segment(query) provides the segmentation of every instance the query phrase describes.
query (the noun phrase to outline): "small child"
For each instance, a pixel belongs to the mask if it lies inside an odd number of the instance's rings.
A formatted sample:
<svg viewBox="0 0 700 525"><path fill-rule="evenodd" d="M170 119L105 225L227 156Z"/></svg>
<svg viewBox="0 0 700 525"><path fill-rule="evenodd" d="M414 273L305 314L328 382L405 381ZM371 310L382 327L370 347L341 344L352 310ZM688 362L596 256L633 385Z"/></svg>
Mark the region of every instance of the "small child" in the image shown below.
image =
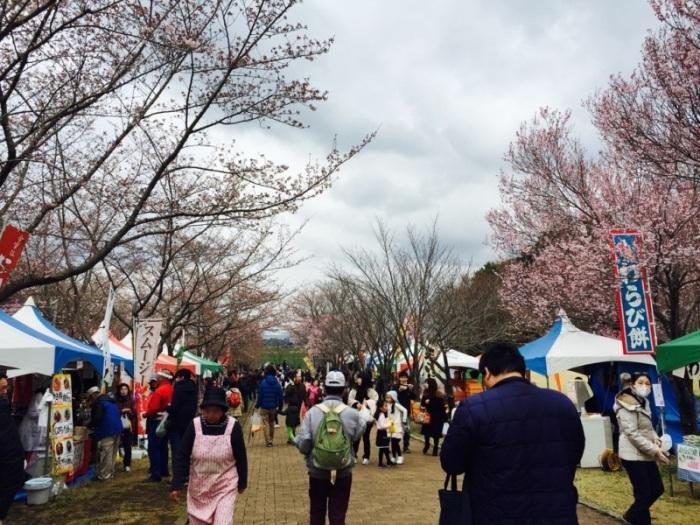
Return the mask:
<svg viewBox="0 0 700 525"><path fill-rule="evenodd" d="M390 422L389 436L391 445L391 454L393 463L399 465L403 464L404 460L401 449L401 444L404 434L404 427L407 423L407 411L398 401L397 391L392 391L387 392L386 401L389 405L388 415Z"/></svg>
<svg viewBox="0 0 700 525"><path fill-rule="evenodd" d="M377 467L384 468L387 466L394 466L390 459L388 429L390 425L390 421L387 415L388 413L388 405L385 400L378 402L374 418L377 422L376 445L378 449L379 462ZM387 465L384 465L384 457L387 461Z"/></svg>

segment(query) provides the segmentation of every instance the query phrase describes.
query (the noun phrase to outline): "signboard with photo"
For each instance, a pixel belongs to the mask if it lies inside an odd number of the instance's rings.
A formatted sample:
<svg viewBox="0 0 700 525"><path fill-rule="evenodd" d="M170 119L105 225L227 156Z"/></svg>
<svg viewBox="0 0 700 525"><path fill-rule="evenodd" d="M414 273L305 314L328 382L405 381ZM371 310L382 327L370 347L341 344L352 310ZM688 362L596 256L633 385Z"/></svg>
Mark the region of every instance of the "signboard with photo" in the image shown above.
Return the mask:
<svg viewBox="0 0 700 525"><path fill-rule="evenodd" d="M52 377L51 388L54 399L51 409L51 432L52 454L54 458L54 466L53 473L57 475L71 472L73 468L73 423L71 378L69 374L57 374Z"/></svg>

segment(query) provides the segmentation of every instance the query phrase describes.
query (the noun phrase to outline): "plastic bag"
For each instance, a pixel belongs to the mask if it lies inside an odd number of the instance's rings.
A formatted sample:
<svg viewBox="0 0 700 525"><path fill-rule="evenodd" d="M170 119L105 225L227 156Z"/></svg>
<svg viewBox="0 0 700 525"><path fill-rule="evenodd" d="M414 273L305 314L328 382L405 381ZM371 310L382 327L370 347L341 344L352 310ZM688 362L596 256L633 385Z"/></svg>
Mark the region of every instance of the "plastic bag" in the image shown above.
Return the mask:
<svg viewBox="0 0 700 525"><path fill-rule="evenodd" d="M442 435L445 436L447 435L449 428L449 422L444 422L446 423L443 423L442 431Z"/></svg>
<svg viewBox="0 0 700 525"><path fill-rule="evenodd" d="M262 419L259 413L257 411L253 413L251 420L251 432L255 433L261 430L262 428Z"/></svg>
<svg viewBox="0 0 700 525"><path fill-rule="evenodd" d="M131 423L127 414L122 414L121 417L122 428L126 430L130 430L131 428Z"/></svg>
<svg viewBox="0 0 700 525"><path fill-rule="evenodd" d="M156 430L156 435L160 438L162 438L166 436L167 432L167 422L169 413L165 412Z"/></svg>

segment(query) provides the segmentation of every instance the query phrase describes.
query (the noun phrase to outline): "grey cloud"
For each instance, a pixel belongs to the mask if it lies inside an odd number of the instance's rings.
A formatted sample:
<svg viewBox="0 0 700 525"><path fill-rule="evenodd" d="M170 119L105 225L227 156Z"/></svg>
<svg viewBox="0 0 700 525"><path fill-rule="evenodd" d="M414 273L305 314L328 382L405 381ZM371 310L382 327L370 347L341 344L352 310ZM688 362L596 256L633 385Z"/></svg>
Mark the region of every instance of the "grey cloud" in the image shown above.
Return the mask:
<svg viewBox="0 0 700 525"><path fill-rule="evenodd" d="M398 231L408 223L427 225L437 214L443 237L463 259L482 263L494 256L484 243L489 231L483 215L498 203L497 174L504 167L502 158L521 121L530 119L541 105L573 109L576 129L590 150L597 148L597 139L582 101L604 86L610 74L631 71L639 59L639 51L647 29L657 24L647 3L637 0L593 0L481 1L445 0L427 3L413 0L311 0L302 4L293 15L307 23L315 36L335 36L336 42L329 54L312 63L303 63L297 73L310 77L315 85L329 91L329 100L315 112L303 112L309 128L301 131L276 126L265 132L251 126L236 137L242 147L254 148L299 168L310 158L323 157L336 133L340 144L346 147L379 126L379 137L344 169L330 191L303 206L299 213L286 219L292 226L309 221L296 243L300 253L314 258L282 276L289 283L316 280L328 264L342 262L341 246L374 246L372 228L375 218L384 219Z"/></svg>

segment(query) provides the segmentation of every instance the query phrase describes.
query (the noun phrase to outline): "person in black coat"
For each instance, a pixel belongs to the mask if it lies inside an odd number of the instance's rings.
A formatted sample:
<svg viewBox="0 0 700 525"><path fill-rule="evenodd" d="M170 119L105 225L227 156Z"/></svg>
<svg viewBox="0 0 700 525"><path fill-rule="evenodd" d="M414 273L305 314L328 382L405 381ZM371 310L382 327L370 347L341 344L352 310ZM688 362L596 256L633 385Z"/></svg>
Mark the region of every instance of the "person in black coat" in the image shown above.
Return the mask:
<svg viewBox="0 0 700 525"><path fill-rule="evenodd" d="M24 467L24 451L15 421L11 413L9 401L7 397L8 383L6 376L0 374L0 523L6 518L16 493L22 486L25 480Z"/></svg>
<svg viewBox="0 0 700 525"><path fill-rule="evenodd" d="M474 525L574 525L578 523L576 511L578 496L574 483L575 470L583 454L585 440L580 418L572 402L558 391L537 388L524 378L525 363L516 346L508 343L498 343L481 356L479 367L484 377L485 392L466 398L459 404L441 451L441 467L449 474L465 474L465 489L469 494Z"/></svg>
<svg viewBox="0 0 700 525"><path fill-rule="evenodd" d="M423 449L424 454L428 453L431 437L434 443L433 446L433 456L437 456L438 452L439 442L442 436L443 428L444 424L447 420L446 406L444 394L438 390L435 378L428 378L426 382L426 387L423 395L421 399L421 407L430 417L429 423L424 423L421 428L425 441Z"/></svg>
<svg viewBox="0 0 700 525"><path fill-rule="evenodd" d="M167 425L168 433L167 435L170 442L173 468L183 436L186 430L195 416L197 411L198 397L198 391L195 383L192 379L192 375L190 371L185 369L181 369L176 372L172 400L170 405L166 410L169 415Z"/></svg>

